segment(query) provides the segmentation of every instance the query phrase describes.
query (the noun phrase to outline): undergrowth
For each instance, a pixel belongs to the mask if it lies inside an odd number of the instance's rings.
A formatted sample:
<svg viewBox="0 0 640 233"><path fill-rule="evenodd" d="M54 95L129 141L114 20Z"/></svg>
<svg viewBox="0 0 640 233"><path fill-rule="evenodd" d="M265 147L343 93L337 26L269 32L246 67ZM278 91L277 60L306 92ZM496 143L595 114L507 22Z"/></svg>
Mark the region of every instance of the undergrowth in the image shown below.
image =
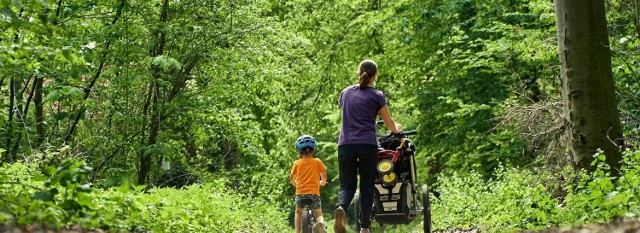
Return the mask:
<svg viewBox="0 0 640 233"><path fill-rule="evenodd" d="M60 167L47 169L43 172L33 165L19 163L3 165L0 170L0 224L21 225L44 223L53 228L63 228L73 225L80 225L85 229L101 229L113 232L282 232L287 230L286 215L278 211L270 204L259 198L255 198L235 193L227 188L222 180L200 185L192 185L182 189L164 188L145 190L144 186L125 185L106 189L99 189L85 181L92 168L79 161L67 161Z"/></svg>
<svg viewBox="0 0 640 233"><path fill-rule="evenodd" d="M594 162L598 169L592 173L581 171L578 179L564 178L573 176L568 169L561 174L553 174L537 170L500 169L495 179L485 181L477 174L456 175L443 178L440 189L440 199L432 198L433 223L436 229L461 229L476 228L494 232L546 228L552 226L576 225L594 222L606 222L617 216L632 217L640 214L640 179L637 175L640 171L640 151L628 151L623 154L622 175L618 180L608 175L609 167L604 161L604 154L598 153Z"/></svg>
<svg viewBox="0 0 640 233"><path fill-rule="evenodd" d="M484 180L479 173L464 174L458 173L452 176L439 178L440 187L436 190L440 195L437 199L433 193L430 194L433 226L435 230L469 230L474 229L484 232L509 232L521 230L534 230L557 226L568 226L599 222L608 222L617 217L636 217L640 214L640 150L624 152L620 178L609 177L609 167L604 160L604 154L594 154L597 170L591 173L580 171L577 180L570 169L553 173L539 169L533 170L510 168L497 169L494 179ZM422 218L418 218L408 226L388 226L384 232L422 232Z"/></svg>

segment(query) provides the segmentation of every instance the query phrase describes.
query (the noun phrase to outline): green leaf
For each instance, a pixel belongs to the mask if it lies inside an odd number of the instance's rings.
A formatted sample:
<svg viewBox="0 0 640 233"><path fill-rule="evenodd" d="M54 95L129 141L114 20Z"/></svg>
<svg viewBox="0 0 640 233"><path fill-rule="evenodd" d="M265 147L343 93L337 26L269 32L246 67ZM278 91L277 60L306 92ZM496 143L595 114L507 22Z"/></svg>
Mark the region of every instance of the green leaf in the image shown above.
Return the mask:
<svg viewBox="0 0 640 233"><path fill-rule="evenodd" d="M147 188L147 185L138 185L135 187L135 191L139 192Z"/></svg>
<svg viewBox="0 0 640 233"><path fill-rule="evenodd" d="M177 69L181 69L182 66L176 59L172 58L168 58L168 62L169 64Z"/></svg>
<svg viewBox="0 0 640 233"><path fill-rule="evenodd" d="M13 18L15 17L15 13L8 7L2 7L4 8L0 9L0 13L8 18Z"/></svg>
<svg viewBox="0 0 640 233"><path fill-rule="evenodd" d="M68 93L71 97L75 98L79 98L83 96L84 96L84 91L83 91L79 88L70 88L68 91Z"/></svg>
<svg viewBox="0 0 640 233"><path fill-rule="evenodd" d="M66 60L70 61L74 61L76 60L72 53L71 54L71 50L70 47L65 47L61 50L62 52L62 54Z"/></svg>
<svg viewBox="0 0 640 233"><path fill-rule="evenodd" d="M94 206L93 199L88 195L84 193L78 193L77 196L77 202L80 206L92 208Z"/></svg>
<svg viewBox="0 0 640 233"><path fill-rule="evenodd" d="M93 185L93 184L88 183L90 184L85 184L80 186L76 188L77 191L82 192L88 193L92 191Z"/></svg>
<svg viewBox="0 0 640 233"><path fill-rule="evenodd" d="M33 180L36 181L45 181L49 178L45 176L40 173L37 173L33 175Z"/></svg>
<svg viewBox="0 0 640 233"><path fill-rule="evenodd" d="M45 201L53 201L53 195L48 191L39 191L35 193L34 193L31 198Z"/></svg>
<svg viewBox="0 0 640 233"><path fill-rule="evenodd" d="M6 222L13 219L15 217L11 214L6 212L0 211L0 222Z"/></svg>
<svg viewBox="0 0 640 233"><path fill-rule="evenodd" d="M89 172L93 171L93 168L90 166L86 165L82 165L81 169L87 172Z"/></svg>
<svg viewBox="0 0 640 233"><path fill-rule="evenodd" d="M60 205L66 210L80 210L82 209L82 205L79 204L77 200L69 199L67 200L66 200Z"/></svg>
<svg viewBox="0 0 640 233"><path fill-rule="evenodd" d="M59 92L60 91L53 91L48 94L46 99L45 102L52 102L57 100L61 96Z"/></svg>
<svg viewBox="0 0 640 233"><path fill-rule="evenodd" d="M46 0L37 0L38 3L41 4L42 7L48 7L50 5L48 1Z"/></svg>
<svg viewBox="0 0 640 233"><path fill-rule="evenodd" d="M153 65L159 66L160 67L164 69L164 68L168 67L169 64L162 54L158 56L154 57L151 63Z"/></svg>

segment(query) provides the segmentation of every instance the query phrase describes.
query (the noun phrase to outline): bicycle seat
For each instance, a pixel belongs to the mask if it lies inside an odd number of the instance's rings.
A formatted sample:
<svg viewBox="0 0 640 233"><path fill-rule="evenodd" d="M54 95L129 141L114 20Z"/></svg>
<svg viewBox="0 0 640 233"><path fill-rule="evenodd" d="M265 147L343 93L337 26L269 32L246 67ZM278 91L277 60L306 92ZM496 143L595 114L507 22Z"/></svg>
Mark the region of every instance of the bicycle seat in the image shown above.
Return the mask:
<svg viewBox="0 0 640 233"><path fill-rule="evenodd" d="M301 198L300 201L300 202L303 206L307 205L311 205L313 202L314 201L310 198L306 197L305 198Z"/></svg>

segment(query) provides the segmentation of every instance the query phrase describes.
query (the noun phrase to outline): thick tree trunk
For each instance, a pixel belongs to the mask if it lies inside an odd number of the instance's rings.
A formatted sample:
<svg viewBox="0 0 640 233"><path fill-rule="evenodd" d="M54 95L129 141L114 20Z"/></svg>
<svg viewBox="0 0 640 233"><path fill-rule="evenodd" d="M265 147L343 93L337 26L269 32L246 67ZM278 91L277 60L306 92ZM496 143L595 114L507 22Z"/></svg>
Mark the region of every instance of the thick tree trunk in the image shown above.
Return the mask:
<svg viewBox="0 0 640 233"><path fill-rule="evenodd" d="M618 174L621 158L621 151L619 147L623 145L623 140L611 69L611 56L606 25L604 2L597 0L586 1L576 0L556 0L555 4L559 54L561 63L562 93L564 108L564 116L567 132L565 136L573 159L573 163L577 169L585 168L589 170L595 169L590 165L598 149L603 150L613 175Z"/></svg>

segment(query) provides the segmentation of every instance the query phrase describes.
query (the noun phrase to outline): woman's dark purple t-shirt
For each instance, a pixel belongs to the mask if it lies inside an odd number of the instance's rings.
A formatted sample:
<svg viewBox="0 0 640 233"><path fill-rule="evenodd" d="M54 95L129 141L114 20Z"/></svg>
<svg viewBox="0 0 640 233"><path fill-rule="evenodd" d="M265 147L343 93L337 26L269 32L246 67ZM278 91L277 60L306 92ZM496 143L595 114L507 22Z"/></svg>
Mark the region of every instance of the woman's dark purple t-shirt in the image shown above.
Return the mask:
<svg viewBox="0 0 640 233"><path fill-rule="evenodd" d="M338 145L351 144L368 144L377 145L375 134L376 120L376 116L378 112L387 102L386 98L382 92L374 88L368 88L362 89L358 86L351 86L344 89L340 96L339 103L342 109L342 126L339 138Z"/></svg>

